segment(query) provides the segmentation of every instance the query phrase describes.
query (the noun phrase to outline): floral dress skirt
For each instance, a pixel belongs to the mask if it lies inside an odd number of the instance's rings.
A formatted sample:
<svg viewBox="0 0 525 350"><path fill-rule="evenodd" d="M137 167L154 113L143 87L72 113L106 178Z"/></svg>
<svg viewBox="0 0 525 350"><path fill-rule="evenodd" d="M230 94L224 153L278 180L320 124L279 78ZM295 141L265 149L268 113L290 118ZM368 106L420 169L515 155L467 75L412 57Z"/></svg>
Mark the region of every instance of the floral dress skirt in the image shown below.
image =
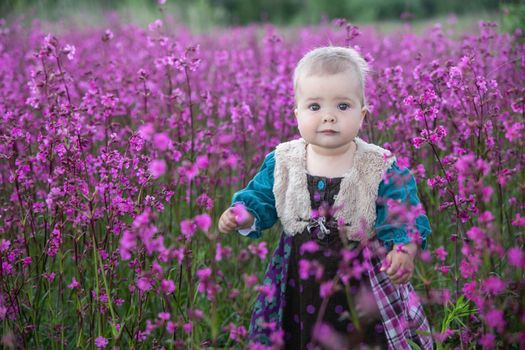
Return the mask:
<svg viewBox="0 0 525 350"><path fill-rule="evenodd" d="M250 339L252 343L271 344L274 348L297 349L358 349L364 344L370 349L387 349L387 341L383 328L379 311L373 297L366 271L360 267L363 259L359 243L350 241L345 248L338 231L337 224L331 215L331 207L339 190L341 178L327 178L307 174L307 180L314 217L324 217L324 224L311 225L300 234L289 236L283 232L278 246L271 260L263 282L274 294L261 294L256 302L250 326ZM342 260L340 252L343 247L348 252L353 251L355 268L349 267L352 276L346 283L347 293L341 281L334 284L340 286L326 298L321 298L321 284L334 280Z"/></svg>

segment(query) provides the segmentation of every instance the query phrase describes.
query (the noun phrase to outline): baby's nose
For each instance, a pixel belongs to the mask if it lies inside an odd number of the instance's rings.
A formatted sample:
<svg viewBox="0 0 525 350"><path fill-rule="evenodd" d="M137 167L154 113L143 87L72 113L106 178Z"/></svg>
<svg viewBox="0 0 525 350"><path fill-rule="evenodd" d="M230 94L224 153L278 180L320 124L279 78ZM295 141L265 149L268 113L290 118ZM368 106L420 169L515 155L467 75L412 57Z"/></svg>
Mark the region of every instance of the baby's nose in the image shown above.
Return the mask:
<svg viewBox="0 0 525 350"><path fill-rule="evenodd" d="M335 116L330 112L326 112L323 118L324 123L325 122L334 122L335 120Z"/></svg>

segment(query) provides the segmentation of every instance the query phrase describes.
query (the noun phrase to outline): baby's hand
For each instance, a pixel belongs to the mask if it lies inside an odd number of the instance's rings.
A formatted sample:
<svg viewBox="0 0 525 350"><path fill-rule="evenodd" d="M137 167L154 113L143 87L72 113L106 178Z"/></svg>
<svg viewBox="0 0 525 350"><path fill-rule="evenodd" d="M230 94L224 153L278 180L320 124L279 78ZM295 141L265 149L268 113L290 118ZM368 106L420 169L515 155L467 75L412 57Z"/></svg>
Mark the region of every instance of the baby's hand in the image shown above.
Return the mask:
<svg viewBox="0 0 525 350"><path fill-rule="evenodd" d="M385 271L393 284L400 284L407 283L412 277L414 269L414 260L417 253L417 245L413 243L394 245L392 250L386 255L386 266L381 267L381 271Z"/></svg>
<svg viewBox="0 0 525 350"><path fill-rule="evenodd" d="M221 216L218 223L219 231L223 233L229 233L237 230L251 227L253 225L254 219L253 215L244 208L242 208L235 206L227 209Z"/></svg>

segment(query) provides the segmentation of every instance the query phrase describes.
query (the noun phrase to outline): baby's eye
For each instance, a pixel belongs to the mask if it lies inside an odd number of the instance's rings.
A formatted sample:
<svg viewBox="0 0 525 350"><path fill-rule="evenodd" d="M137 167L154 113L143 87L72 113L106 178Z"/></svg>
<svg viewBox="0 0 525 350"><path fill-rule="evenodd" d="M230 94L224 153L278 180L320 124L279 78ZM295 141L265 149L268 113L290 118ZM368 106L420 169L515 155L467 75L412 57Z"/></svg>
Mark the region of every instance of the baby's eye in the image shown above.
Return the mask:
<svg viewBox="0 0 525 350"><path fill-rule="evenodd" d="M308 106L308 108L309 110L314 111L318 111L320 109L320 105L317 103L313 103Z"/></svg>
<svg viewBox="0 0 525 350"><path fill-rule="evenodd" d="M338 103L338 108L343 111L344 111L350 108L351 106L347 103L340 103L339 105Z"/></svg>

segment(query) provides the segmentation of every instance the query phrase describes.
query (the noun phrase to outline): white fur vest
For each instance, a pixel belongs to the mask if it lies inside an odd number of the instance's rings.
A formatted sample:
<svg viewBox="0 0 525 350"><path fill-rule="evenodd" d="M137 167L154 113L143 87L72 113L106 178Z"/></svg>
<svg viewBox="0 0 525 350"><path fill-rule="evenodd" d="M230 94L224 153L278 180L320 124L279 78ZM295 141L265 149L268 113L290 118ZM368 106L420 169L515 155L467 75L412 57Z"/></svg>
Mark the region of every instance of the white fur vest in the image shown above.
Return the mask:
<svg viewBox="0 0 525 350"><path fill-rule="evenodd" d="M384 174L392 165L395 159L391 152L376 145L368 143L356 137L355 140L357 147L354 157L353 167L345 174L341 182L339 192L334 200L335 216L339 223L344 222L346 235L349 240L360 240L364 238L361 234L366 233L367 238L372 238L375 234L374 226L376 218L376 201L378 193L378 188ZM276 148L273 192L277 213L285 233L292 236L302 232L307 226L311 217L311 205L307 182L306 157L306 142L303 138L279 144Z"/></svg>

